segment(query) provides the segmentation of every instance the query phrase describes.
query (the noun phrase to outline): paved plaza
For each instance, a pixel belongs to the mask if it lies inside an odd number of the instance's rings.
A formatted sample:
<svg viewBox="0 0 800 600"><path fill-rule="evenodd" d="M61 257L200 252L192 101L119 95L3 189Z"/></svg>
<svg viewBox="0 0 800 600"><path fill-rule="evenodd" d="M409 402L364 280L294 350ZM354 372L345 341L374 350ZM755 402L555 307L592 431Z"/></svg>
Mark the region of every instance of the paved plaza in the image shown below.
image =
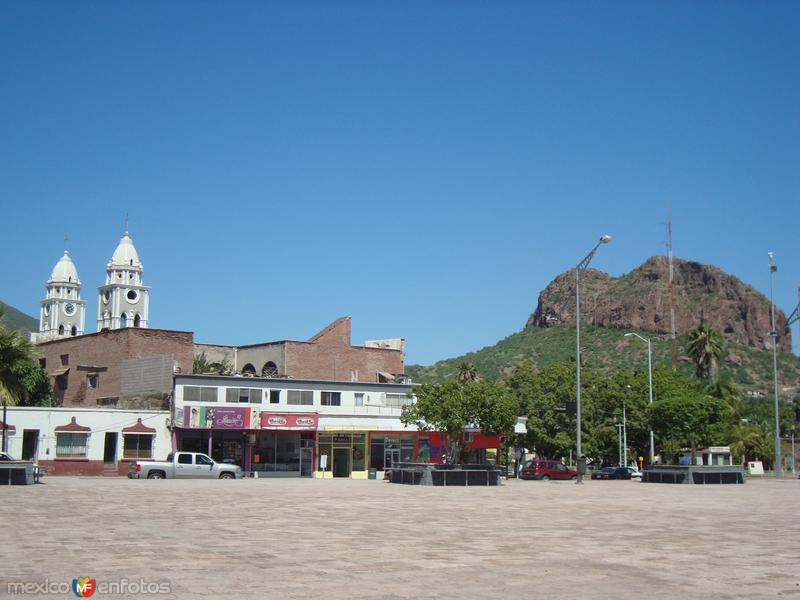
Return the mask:
<svg viewBox="0 0 800 600"><path fill-rule="evenodd" d="M511 481L499 488L428 488L393 485L380 481L269 479L233 481L133 481L128 479L49 477L44 485L0 488L0 598L8 595L7 582L70 582L77 576L94 577L97 583L119 581L167 582L171 591L162 598L362 599L573 598L800 598L800 481L751 480L744 486L674 486L622 481L574 483ZM145 597L131 594L98 594L93 597Z"/></svg>

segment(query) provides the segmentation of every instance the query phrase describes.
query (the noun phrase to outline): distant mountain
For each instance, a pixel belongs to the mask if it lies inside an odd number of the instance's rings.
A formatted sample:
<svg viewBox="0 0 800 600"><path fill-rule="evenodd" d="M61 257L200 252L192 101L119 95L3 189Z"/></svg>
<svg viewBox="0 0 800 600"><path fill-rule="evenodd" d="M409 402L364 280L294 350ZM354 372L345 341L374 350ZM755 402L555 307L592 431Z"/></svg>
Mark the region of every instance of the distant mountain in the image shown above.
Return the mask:
<svg viewBox="0 0 800 600"><path fill-rule="evenodd" d="M0 305L6 310L2 320L9 329L22 330L31 332L38 331L39 324L38 320L1 301L0 300Z"/></svg>
<svg viewBox="0 0 800 600"><path fill-rule="evenodd" d="M695 368L685 349L686 334L702 322L710 324L722 334L726 344L719 371L758 396L771 389L772 371L769 300L749 285L715 267L674 258L674 272L678 365L681 371L692 374ZM635 331L652 340L654 365L671 366L670 313L667 257L651 257L628 274L615 278L594 269L587 270L582 278L581 301L583 361L606 370L647 368L646 345L638 340L624 337L624 332ZM416 382L434 382L454 377L460 362L472 362L482 377L495 380L504 377L522 360L531 359L540 367L553 362L575 360L575 272L571 270L556 277L539 296L538 303L525 328L489 347L428 366L406 365L406 373ZM783 311L776 310L779 338L779 378L783 387L797 387L800 382L800 359L791 352L791 334L783 331L787 320Z"/></svg>
<svg viewBox="0 0 800 600"><path fill-rule="evenodd" d="M771 349L771 311L769 299L744 282L714 266L675 258L673 262L676 329L677 333L686 333L703 322L711 325L729 341L758 349ZM581 315L583 323L616 328L632 328L662 334L670 334L670 302L668 258L663 255L650 258L631 272L616 278L597 270L589 269L582 275L581 296ZM528 326L547 327L557 323L575 323L575 271L571 270L556 277L539 296L537 308L527 321ZM783 311L776 309L779 350L791 352L791 332L784 332L787 319Z"/></svg>

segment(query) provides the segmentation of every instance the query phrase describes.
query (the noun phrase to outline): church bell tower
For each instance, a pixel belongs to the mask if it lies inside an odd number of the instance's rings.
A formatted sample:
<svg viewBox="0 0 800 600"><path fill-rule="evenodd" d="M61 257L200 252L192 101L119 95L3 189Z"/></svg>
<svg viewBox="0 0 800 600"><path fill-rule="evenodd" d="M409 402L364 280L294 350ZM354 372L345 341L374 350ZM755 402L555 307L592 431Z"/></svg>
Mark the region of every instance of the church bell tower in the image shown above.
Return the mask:
<svg viewBox="0 0 800 600"><path fill-rule="evenodd" d="M144 286L142 281L143 267L126 226L125 232L106 267L106 283L98 288L98 318L97 325L98 331L105 329L119 329L129 327L147 328L149 320L149 287Z"/></svg>
<svg viewBox="0 0 800 600"><path fill-rule="evenodd" d="M33 336L33 341L38 342L56 338L83 335L85 325L85 303L80 297L80 283L77 270L66 248L63 255L56 264L46 284L46 297L41 301L39 327L39 332Z"/></svg>

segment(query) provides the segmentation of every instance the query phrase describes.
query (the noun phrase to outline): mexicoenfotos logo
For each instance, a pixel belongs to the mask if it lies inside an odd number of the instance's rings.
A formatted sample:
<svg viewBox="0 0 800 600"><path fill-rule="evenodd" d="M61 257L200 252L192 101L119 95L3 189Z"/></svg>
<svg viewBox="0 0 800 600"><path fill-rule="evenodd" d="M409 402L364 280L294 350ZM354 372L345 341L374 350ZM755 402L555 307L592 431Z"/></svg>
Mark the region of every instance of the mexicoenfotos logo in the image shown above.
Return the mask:
<svg viewBox="0 0 800 600"><path fill-rule="evenodd" d="M6 582L6 595L63 595L68 594L70 590L79 598L88 598L97 593L98 596L111 595L146 595L171 594L171 581L147 581L141 578L135 579L122 578L118 580L104 580L98 583L94 578L82 576L72 580L71 584L66 581L52 581L48 579L41 581L22 581Z"/></svg>
<svg viewBox="0 0 800 600"><path fill-rule="evenodd" d="M96 580L88 577L79 577L72 580L72 589L76 596L81 597L89 597L93 595L97 587Z"/></svg>

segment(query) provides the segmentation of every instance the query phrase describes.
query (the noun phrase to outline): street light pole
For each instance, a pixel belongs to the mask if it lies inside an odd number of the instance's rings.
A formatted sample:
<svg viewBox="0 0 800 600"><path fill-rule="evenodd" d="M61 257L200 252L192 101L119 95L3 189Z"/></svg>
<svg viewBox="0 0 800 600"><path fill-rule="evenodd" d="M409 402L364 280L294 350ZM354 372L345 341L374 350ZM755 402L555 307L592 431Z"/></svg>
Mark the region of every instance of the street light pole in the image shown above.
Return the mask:
<svg viewBox="0 0 800 600"><path fill-rule="evenodd" d="M603 235L591 251L576 266L576 445L578 466L576 484L582 484L583 475L581 465L582 456L581 431L581 393L580 372L581 368L580 347L580 278L581 272L587 268L593 257L600 245L609 243L613 238L609 235Z"/></svg>
<svg viewBox="0 0 800 600"><path fill-rule="evenodd" d="M626 415L626 407L624 399L623 402L623 446L624 460L623 467L628 467L627 452L627 438Z"/></svg>
<svg viewBox="0 0 800 600"><path fill-rule="evenodd" d="M774 470L776 478L782 478L782 465L781 446L780 429L779 406L778 374L777 369L777 334L775 318L774 293L774 279L777 266L774 261L774 256L773 252L768 252L770 276L771 325L770 335L773 343L773 370L775 421L775 463Z"/></svg>
<svg viewBox="0 0 800 600"><path fill-rule="evenodd" d="M618 430L618 466L622 467L622 429L623 425L617 422L616 426Z"/></svg>
<svg viewBox="0 0 800 600"><path fill-rule="evenodd" d="M649 404L651 405L653 401L652 363L651 340L640 335L634 332L631 332L624 334L625 337L634 336L646 342L648 349L648 370L649 392ZM654 434L652 428L649 432L649 444L650 454L649 461L651 465L654 463Z"/></svg>

